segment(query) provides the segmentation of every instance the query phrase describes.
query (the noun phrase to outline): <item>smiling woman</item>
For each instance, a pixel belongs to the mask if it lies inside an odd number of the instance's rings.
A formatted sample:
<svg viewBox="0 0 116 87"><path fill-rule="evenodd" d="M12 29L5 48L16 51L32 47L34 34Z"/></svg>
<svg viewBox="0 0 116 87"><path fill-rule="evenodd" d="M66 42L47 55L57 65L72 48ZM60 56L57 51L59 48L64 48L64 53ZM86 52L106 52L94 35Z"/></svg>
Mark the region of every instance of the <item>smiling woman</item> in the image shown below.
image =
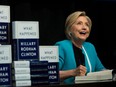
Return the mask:
<svg viewBox="0 0 116 87"><path fill-rule="evenodd" d="M68 39L61 41L56 42L56 44L54 44L59 46L59 68L60 80L66 83L74 83L74 77L77 76L83 76L90 72L94 72L99 71L106 69L103 65L99 59L99 56L98 58L97 53L93 44L89 42L86 42L86 40L89 36L91 31L92 22L90 18L88 17L84 11L76 11L68 16L65 23L65 33Z"/></svg>
<svg viewBox="0 0 116 87"><path fill-rule="evenodd" d="M75 43L75 38L77 38L77 36L79 40L80 39L84 41L85 41L87 37L88 37L90 33L90 29L89 28L90 24L86 18L87 17L81 16L80 16L73 25L72 25L70 30L67 31L71 33L69 34L72 34L72 36L70 36L73 42ZM77 46L79 46L78 44Z"/></svg>

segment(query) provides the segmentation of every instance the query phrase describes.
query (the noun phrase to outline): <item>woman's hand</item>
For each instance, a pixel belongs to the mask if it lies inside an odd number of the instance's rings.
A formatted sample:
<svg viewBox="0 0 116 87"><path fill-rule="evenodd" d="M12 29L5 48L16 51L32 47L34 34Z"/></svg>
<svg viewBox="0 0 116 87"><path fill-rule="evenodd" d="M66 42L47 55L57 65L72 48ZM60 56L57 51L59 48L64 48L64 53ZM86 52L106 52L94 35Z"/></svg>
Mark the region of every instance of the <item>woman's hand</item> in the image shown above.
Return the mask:
<svg viewBox="0 0 116 87"><path fill-rule="evenodd" d="M86 67L82 65L79 66L75 69L74 69L73 73L74 71L74 76L84 76L86 73Z"/></svg>
<svg viewBox="0 0 116 87"><path fill-rule="evenodd" d="M62 71L59 71L60 77L61 80L65 80L66 78L78 76L84 76L86 73L86 67L82 65L81 65L75 69Z"/></svg>

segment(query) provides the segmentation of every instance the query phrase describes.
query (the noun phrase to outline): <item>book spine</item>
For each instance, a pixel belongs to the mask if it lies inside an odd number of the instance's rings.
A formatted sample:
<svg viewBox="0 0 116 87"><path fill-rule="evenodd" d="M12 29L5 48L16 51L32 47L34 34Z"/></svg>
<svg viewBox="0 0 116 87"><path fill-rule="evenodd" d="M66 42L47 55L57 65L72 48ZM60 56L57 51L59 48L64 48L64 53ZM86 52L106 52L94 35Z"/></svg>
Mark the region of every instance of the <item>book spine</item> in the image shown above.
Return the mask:
<svg viewBox="0 0 116 87"><path fill-rule="evenodd" d="M39 59L37 60L30 61L30 67L32 70L36 69L34 70L39 69L48 69L48 61L39 61Z"/></svg>
<svg viewBox="0 0 116 87"><path fill-rule="evenodd" d="M15 81L13 82L13 86L15 87L28 86L32 86L31 81L32 80L22 80L24 81L20 80L19 81Z"/></svg>
<svg viewBox="0 0 116 87"><path fill-rule="evenodd" d="M14 74L13 79L14 80L27 80L31 79L30 74Z"/></svg>
<svg viewBox="0 0 116 87"><path fill-rule="evenodd" d="M31 69L31 75L36 75L34 74L43 75L48 75L48 69Z"/></svg>
<svg viewBox="0 0 116 87"><path fill-rule="evenodd" d="M13 80L33 80L44 81L48 81L49 77L48 76L50 75L42 75L36 74L38 75L25 74L16 74L13 76Z"/></svg>
<svg viewBox="0 0 116 87"><path fill-rule="evenodd" d="M36 80L31 80L31 82L32 86L45 85L49 85L49 80L44 81L38 80L40 81Z"/></svg>
<svg viewBox="0 0 116 87"><path fill-rule="evenodd" d="M49 67L48 66L48 61L38 61L40 60L33 61L29 61L25 60L27 61L14 61L12 65L13 68L38 68L39 67L41 69Z"/></svg>
<svg viewBox="0 0 116 87"><path fill-rule="evenodd" d="M12 68L12 73L15 74L30 74L30 68L14 68L13 70Z"/></svg>
<svg viewBox="0 0 116 87"><path fill-rule="evenodd" d="M29 68L30 66L30 61L13 61L12 66L14 68Z"/></svg>
<svg viewBox="0 0 116 87"><path fill-rule="evenodd" d="M47 76L48 72L48 69L46 68L40 69L39 67L37 68L16 68L12 69L12 74L32 74L30 75L37 74L42 74L40 75L44 74L42 75L46 74Z"/></svg>
<svg viewBox="0 0 116 87"><path fill-rule="evenodd" d="M14 87L18 87L27 86L25 87L30 86L28 87L33 86L44 85L48 85L49 83L49 81L44 81L32 80L22 80L24 81L18 80L20 81L14 81L13 84Z"/></svg>

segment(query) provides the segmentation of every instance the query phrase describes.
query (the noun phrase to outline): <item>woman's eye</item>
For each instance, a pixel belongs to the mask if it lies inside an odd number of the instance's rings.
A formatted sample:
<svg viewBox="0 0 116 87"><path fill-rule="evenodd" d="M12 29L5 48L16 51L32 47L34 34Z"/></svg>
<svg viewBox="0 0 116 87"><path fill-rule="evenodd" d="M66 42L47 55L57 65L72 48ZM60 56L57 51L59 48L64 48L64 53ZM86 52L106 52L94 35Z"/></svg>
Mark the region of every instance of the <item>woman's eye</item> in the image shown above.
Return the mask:
<svg viewBox="0 0 116 87"><path fill-rule="evenodd" d="M87 26L89 27L89 24L87 22L86 25Z"/></svg>
<svg viewBox="0 0 116 87"><path fill-rule="evenodd" d="M84 25L88 27L89 27L89 23L78 22L75 24L80 25Z"/></svg>
<svg viewBox="0 0 116 87"><path fill-rule="evenodd" d="M78 22L75 24L79 25L77 24L82 24L82 22Z"/></svg>

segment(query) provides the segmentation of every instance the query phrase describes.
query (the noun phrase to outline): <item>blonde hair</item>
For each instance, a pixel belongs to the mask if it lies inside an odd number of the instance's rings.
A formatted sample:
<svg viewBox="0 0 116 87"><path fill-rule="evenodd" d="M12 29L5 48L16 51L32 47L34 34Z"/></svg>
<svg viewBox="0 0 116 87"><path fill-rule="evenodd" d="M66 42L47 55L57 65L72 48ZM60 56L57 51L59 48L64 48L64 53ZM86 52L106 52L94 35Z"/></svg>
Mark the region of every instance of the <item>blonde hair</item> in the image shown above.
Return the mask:
<svg viewBox="0 0 116 87"><path fill-rule="evenodd" d="M88 17L84 11L78 11L74 12L67 17L65 24L65 33L68 39L69 38L70 40L70 35L69 34L71 26L74 24L79 16L85 16L87 19L89 23L89 27L91 30L92 23L91 19Z"/></svg>

